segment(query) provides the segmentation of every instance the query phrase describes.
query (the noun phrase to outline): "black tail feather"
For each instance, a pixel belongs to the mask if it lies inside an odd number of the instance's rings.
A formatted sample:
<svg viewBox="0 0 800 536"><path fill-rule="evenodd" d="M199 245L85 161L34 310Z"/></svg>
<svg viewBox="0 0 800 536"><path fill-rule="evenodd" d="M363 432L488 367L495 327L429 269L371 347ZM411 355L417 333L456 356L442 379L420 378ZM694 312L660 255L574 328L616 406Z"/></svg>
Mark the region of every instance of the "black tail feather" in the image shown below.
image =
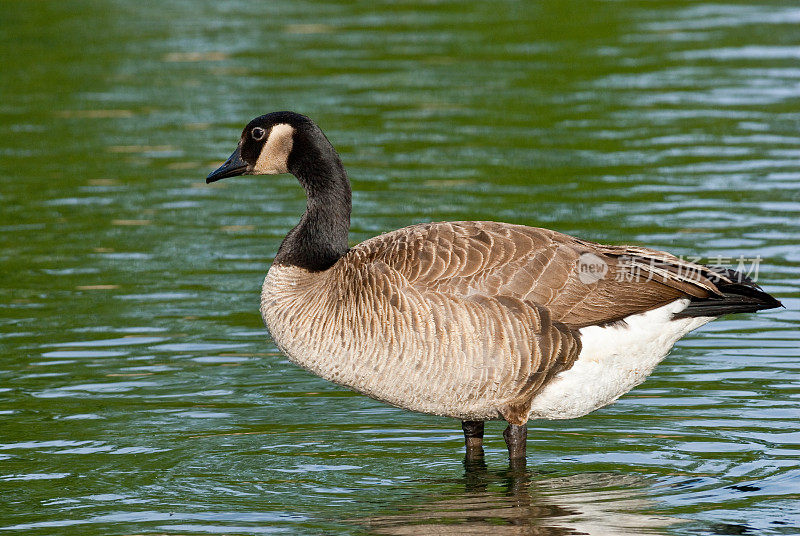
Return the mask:
<svg viewBox="0 0 800 536"><path fill-rule="evenodd" d="M686 309L675 315L676 318L699 317L713 317L735 313L745 313L781 307L781 302L765 292L748 277L736 271L717 267L712 267L713 271L724 276L733 282L716 282L722 295L705 298L692 298L690 304Z"/></svg>

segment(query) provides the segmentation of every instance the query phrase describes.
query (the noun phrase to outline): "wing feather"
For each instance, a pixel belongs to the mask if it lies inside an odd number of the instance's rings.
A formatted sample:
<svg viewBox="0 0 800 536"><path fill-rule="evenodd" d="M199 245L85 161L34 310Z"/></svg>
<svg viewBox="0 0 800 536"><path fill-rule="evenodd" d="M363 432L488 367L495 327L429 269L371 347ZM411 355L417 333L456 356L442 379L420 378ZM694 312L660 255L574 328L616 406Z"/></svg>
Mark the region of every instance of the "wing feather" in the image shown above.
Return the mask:
<svg viewBox="0 0 800 536"><path fill-rule="evenodd" d="M454 222L416 225L378 236L354 247L364 254L365 259L380 259L399 273L412 285L420 289L430 289L459 296L467 296L478 293L490 296L504 295L533 302L547 308L554 320L575 328L610 322L658 307L681 297L705 297L720 295L714 277L724 278L704 266L684 261L667 253L636 246L607 246L586 241L549 230L495 222ZM607 272L597 279L581 277L580 264L583 255L590 255L606 264Z"/></svg>

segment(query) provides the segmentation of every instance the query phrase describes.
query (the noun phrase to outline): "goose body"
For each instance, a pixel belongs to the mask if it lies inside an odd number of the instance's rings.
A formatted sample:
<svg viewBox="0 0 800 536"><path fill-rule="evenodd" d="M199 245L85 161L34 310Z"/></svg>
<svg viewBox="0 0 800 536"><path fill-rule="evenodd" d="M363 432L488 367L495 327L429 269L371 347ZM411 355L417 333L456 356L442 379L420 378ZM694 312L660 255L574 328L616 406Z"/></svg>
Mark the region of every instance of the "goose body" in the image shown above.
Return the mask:
<svg viewBox="0 0 800 536"><path fill-rule="evenodd" d="M525 423L531 418L560 419L579 417L609 404L645 380L680 337L724 313L754 311L781 305L741 274L690 263L663 252L635 246L604 246L545 229L494 222L445 222L420 224L379 235L349 249L350 187L338 155L317 126L307 118L287 111L257 117L244 130L237 150L221 168L209 175L208 182L239 174L294 173L308 193L308 208L297 226L288 233L263 283L260 311L276 345L295 363L326 379L401 408L463 420L469 456L479 454L484 420L505 419L510 425L505 434L511 457L524 456Z"/></svg>

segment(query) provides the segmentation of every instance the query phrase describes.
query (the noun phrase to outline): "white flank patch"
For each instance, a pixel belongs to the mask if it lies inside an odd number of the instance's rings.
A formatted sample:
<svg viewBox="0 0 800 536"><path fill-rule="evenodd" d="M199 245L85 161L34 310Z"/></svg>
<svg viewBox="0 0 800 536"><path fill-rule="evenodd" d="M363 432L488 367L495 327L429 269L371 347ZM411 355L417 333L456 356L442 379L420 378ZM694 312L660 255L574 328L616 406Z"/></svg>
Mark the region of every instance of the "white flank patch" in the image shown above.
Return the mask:
<svg viewBox="0 0 800 536"><path fill-rule="evenodd" d="M680 299L657 309L625 318L625 325L616 325L604 327L592 326L580 329L582 349L573 367L557 375L533 400L530 418L563 419L580 417L613 402L646 379L657 365L669 353L676 341L689 332L711 321L715 317L705 317L672 319L674 314L687 308L689 299Z"/></svg>

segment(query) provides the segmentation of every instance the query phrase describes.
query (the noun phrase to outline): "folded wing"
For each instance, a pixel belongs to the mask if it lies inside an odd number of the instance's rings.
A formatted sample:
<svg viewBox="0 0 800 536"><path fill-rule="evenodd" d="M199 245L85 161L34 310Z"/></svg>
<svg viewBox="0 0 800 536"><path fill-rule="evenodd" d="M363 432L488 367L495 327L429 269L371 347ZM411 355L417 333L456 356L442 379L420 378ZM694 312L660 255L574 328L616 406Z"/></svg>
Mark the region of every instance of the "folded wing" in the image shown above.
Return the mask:
<svg viewBox="0 0 800 536"><path fill-rule="evenodd" d="M719 274L704 266L685 261L667 253L635 246L604 246L545 229L492 222L448 222L416 225L381 235L355 247L366 261L379 259L401 274L414 288L432 290L465 297L477 294L488 296L506 296L534 303L547 309L554 320L572 328L609 323L664 305L682 297L705 298L722 295L717 285L731 282L725 274Z"/></svg>

